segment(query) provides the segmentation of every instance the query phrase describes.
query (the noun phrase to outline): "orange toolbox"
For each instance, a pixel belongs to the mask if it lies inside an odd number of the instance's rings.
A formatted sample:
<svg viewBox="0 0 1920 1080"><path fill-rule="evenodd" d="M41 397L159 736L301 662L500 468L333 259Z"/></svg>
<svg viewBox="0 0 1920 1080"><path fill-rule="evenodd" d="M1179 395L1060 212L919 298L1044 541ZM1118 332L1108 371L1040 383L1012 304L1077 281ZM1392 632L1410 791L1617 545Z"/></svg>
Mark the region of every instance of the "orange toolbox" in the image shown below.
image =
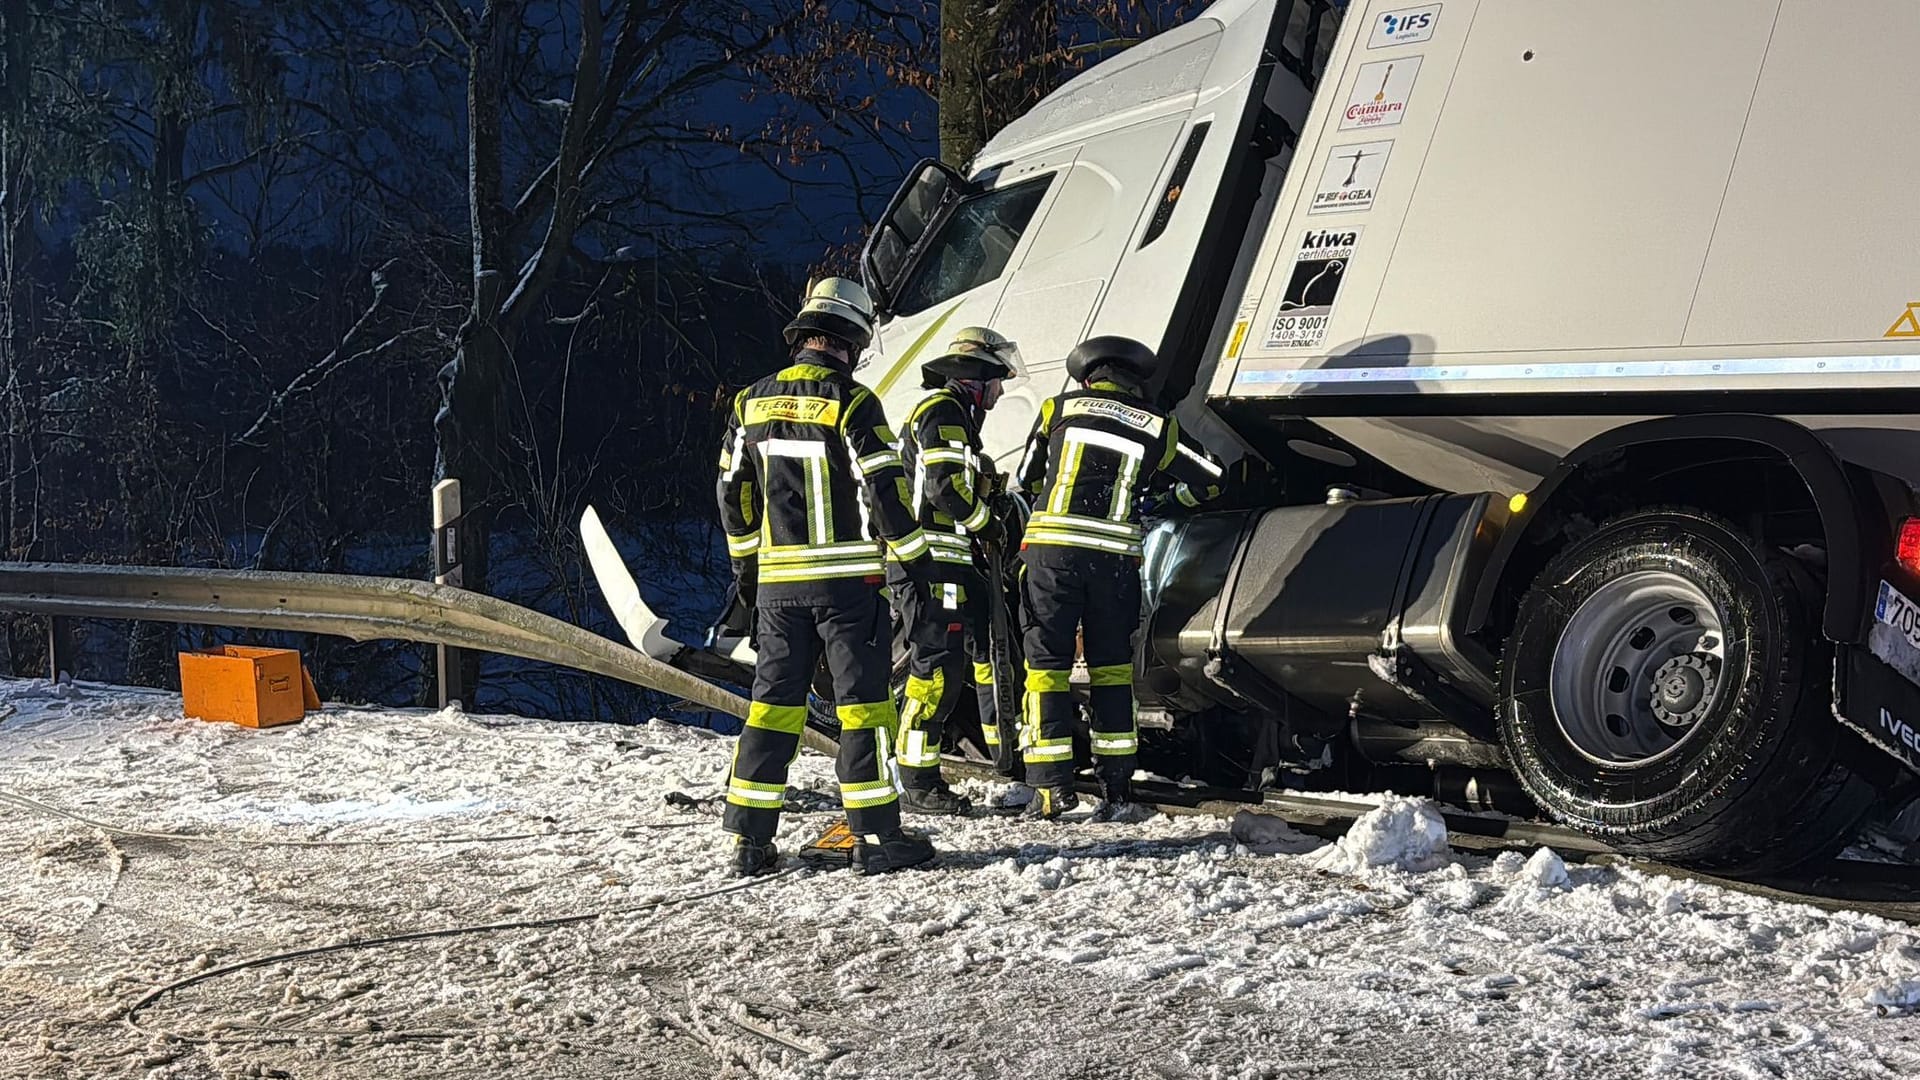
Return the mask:
<svg viewBox="0 0 1920 1080"><path fill-rule="evenodd" d="M320 708L318 696L297 650L227 645L211 650L178 654L184 714L202 720L232 722L255 729L297 722L308 709Z"/></svg>

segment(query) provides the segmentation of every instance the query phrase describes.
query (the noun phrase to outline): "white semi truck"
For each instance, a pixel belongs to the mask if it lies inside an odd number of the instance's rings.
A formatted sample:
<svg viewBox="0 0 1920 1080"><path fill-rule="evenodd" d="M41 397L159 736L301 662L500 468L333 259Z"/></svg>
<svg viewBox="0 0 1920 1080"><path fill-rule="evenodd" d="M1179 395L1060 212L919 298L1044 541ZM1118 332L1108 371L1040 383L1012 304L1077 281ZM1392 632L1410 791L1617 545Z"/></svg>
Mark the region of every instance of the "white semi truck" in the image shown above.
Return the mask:
<svg viewBox="0 0 1920 1080"><path fill-rule="evenodd" d="M915 168L873 232L862 266L885 320L861 374L902 415L919 392L917 366L958 327L989 324L1017 339L1031 366L990 417L985 437L1003 463L1016 454L1041 400L1062 390L1067 349L1091 334L1125 334L1157 347L1167 368L1161 394L1203 439L1240 464L1223 508L1162 524L1152 536L1137 691L1151 768L1245 789L1311 774L1350 783L1358 770L1467 799L1519 785L1541 811L1633 850L1744 874L1784 869L1835 849L1870 811L1911 797L1920 750L1920 422L1920 64L1920 5L1907 0L1612 0L1352 0L1221 0L1200 17L1085 71L997 135L965 175L930 161Z"/></svg>

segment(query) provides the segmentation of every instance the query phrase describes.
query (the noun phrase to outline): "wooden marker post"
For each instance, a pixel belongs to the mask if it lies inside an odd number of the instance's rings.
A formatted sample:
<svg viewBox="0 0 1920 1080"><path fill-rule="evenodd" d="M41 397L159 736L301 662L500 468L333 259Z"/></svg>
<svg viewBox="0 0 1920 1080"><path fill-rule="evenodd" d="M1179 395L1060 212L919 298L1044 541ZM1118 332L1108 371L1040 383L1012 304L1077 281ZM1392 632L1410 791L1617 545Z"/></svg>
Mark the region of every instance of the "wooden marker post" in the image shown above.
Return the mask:
<svg viewBox="0 0 1920 1080"><path fill-rule="evenodd" d="M435 583L463 588L461 548L461 509L460 484L457 479L444 479L432 488L433 566ZM439 707L444 708L453 703L467 704L471 688L464 685L458 648L438 644L435 648Z"/></svg>
<svg viewBox="0 0 1920 1080"><path fill-rule="evenodd" d="M60 683L63 673L71 677L74 670L73 657L73 639L71 623L66 617L55 615L47 618L48 633L47 644L50 682Z"/></svg>

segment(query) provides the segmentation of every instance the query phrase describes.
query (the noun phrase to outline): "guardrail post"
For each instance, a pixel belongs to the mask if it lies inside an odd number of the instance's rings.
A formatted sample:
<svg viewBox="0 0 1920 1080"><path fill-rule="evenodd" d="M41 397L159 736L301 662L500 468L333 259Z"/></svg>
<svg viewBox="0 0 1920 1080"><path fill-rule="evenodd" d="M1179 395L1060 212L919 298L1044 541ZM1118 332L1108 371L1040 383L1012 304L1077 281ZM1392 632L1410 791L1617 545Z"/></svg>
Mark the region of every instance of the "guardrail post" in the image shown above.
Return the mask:
<svg viewBox="0 0 1920 1080"><path fill-rule="evenodd" d="M70 621L61 616L49 616L47 620L48 631L47 642L49 679L55 683L59 682L63 673L71 678L73 671L73 644Z"/></svg>
<svg viewBox="0 0 1920 1080"><path fill-rule="evenodd" d="M460 482L456 479L445 479L436 483L431 492L432 507L434 582L463 588ZM445 708L453 702L467 703L471 689L464 684L459 648L438 644L435 649L439 707Z"/></svg>

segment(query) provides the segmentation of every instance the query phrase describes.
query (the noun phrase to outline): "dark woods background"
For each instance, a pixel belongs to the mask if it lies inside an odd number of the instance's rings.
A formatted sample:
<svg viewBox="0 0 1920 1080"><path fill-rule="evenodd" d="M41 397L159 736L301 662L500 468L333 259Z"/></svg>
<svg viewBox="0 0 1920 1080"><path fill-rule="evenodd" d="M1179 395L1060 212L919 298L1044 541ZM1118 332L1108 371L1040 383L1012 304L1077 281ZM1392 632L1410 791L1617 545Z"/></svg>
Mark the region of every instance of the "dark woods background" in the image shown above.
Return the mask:
<svg viewBox="0 0 1920 1080"><path fill-rule="evenodd" d="M649 598L689 631L713 616L725 564L709 505L718 423L733 390L779 362L778 332L811 271L851 270L863 230L916 156L963 162L1003 123L1079 67L1190 16L1201 3L1096 0L0 0L0 535L6 560L96 561L428 576L428 490L439 475L462 480L471 536L466 585L617 635L584 571L574 523L592 501L619 537ZM666 706L616 684L489 658L477 706L573 718L623 719ZM430 666L417 646L297 640L329 699L405 704L430 697ZM168 686L177 649L215 640L208 627L84 624L82 676ZM1 646L13 673L44 671L43 631L34 619L12 618Z"/></svg>

